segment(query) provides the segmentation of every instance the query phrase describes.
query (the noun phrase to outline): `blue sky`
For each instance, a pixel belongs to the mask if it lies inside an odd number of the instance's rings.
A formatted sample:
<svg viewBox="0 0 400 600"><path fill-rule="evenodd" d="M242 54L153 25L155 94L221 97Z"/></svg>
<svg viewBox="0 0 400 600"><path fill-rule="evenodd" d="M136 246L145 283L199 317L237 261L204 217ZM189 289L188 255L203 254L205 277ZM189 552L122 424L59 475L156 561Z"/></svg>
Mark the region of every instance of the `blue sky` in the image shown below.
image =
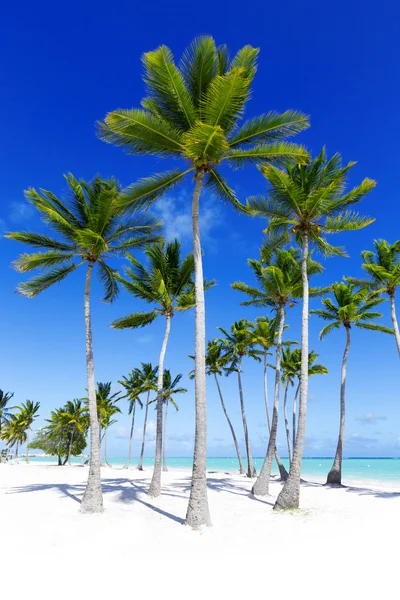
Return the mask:
<svg viewBox="0 0 400 600"><path fill-rule="evenodd" d="M378 180L378 186L359 207L363 213L376 217L376 222L364 231L336 238L345 244L351 258L325 260L326 272L318 279L321 286L347 275L360 275L360 250L371 247L373 238L397 239L400 235L394 209L397 200L399 63L400 8L396 2L383 3L338 1L334 6L323 3L288 1L284 7L266 1L202 3L201 9L186 2L111 3L71 1L67 3L25 2L3 9L0 36L0 62L2 128L0 154L3 176L0 222L1 231L42 228L32 208L24 201L23 190L29 186L47 188L58 194L66 188L61 174L71 171L78 177L116 176L124 185L166 167L162 160L149 157L133 158L96 139L93 124L112 109L138 106L143 94L140 54L166 43L177 58L195 35L212 34L218 43L226 43L232 54L245 43L261 47L259 68L246 118L270 110L300 109L311 116L311 129L296 138L315 155L325 143L329 154L340 151L345 161L358 160L349 183L354 186L367 176ZM39 426L53 408L72 398L82 396L86 386L83 315L84 271L75 273L63 283L31 301L14 294L21 275L9 268L22 247L2 238L0 255L2 279L0 290L2 331L0 388L14 391L18 404L28 398L41 402ZM399 456L399 424L398 359L393 338L373 332L354 331L348 368L346 456ZM259 312L240 306L240 295L229 288L234 280L252 281L246 258L257 257L265 222L241 217L206 193L201 201L205 275L219 284L207 294L207 335L216 336L218 324L228 328L236 318L255 318ZM116 381L143 360L157 363L163 330L162 321L137 332L115 332L108 327L111 320L143 307L124 293L114 305L101 304L101 286L93 285L94 346L97 381ZM335 332L323 342L317 341L320 324L315 316L310 322L310 345L329 369L329 376L312 378L305 455L330 456L334 451L337 432L341 356L344 344L344 331ZM168 454L183 457L191 454L194 424L194 387L187 377L193 345L194 313L174 317L166 364L174 373L182 372L188 393L179 398L180 410L169 418ZM261 367L249 361L244 366L245 399L254 455L265 454L266 434ZM179 236L185 251L190 251L190 210L191 183L166 197L154 211L163 218L167 237ZM208 382L209 456L233 455L233 448L212 380ZM266 191L263 179L254 168L231 173L230 181L241 198ZM236 379L232 376L222 380L224 396L237 432L242 439ZM125 456L129 422L125 412L110 434L110 455ZM299 339L299 307L289 310L290 338ZM154 449L154 422L150 423L148 454ZM388 304L383 305L384 323L390 325ZM283 429L278 438L284 452ZM140 438L140 421L134 437Z"/></svg>

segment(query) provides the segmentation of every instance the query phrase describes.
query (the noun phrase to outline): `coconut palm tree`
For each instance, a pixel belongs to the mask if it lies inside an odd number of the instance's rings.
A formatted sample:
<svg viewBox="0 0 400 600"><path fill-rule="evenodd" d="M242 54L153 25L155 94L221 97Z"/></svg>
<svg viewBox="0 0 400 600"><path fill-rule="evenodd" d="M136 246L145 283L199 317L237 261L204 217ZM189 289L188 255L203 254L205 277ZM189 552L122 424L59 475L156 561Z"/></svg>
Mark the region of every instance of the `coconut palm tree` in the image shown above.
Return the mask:
<svg viewBox="0 0 400 600"><path fill-rule="evenodd" d="M40 406L40 402L34 402L30 400L26 400L26 402L21 404L22 405L15 408L20 412L16 415L20 420L20 422L25 431L26 435L25 441L27 441L29 432L30 432L34 420L39 416L38 413ZM27 445L26 450L26 462L28 463L29 450Z"/></svg>
<svg viewBox="0 0 400 600"><path fill-rule="evenodd" d="M302 274L299 251L294 248L283 250L278 248L269 258L269 263L266 262L266 252L262 251L263 262L251 259L248 262L254 273L258 286L250 286L242 282L237 282L232 285L233 288L247 295L250 299L241 303L243 305L264 308L268 307L274 311L278 320L278 333L276 339L276 355L274 401L270 436L266 455L261 472L254 485L252 491L253 495L267 495L269 491L269 482L271 474L273 457L275 452L277 435L279 402L280 398L281 358L282 340L287 306L293 306L302 295ZM322 272L322 266L308 257L308 267L310 275ZM320 293L320 290L313 290L314 294Z"/></svg>
<svg viewBox="0 0 400 600"><path fill-rule="evenodd" d="M391 309L391 316L396 343L399 355L400 355L400 335L396 312L395 301L395 296L397 288L400 284L400 240L390 244L385 240L374 240L374 244L376 252L365 250L361 253L364 263L362 267L371 277L370 281L363 282L353 278L347 278L345 279L353 283L367 284L375 289L381 289L389 296Z"/></svg>
<svg viewBox="0 0 400 600"><path fill-rule="evenodd" d="M153 367L151 363L141 363L141 369L138 369L140 380L140 385L143 393L147 393L147 396L145 404L145 412L143 428L142 444L138 466L137 465L138 470L143 470L143 461L148 415L148 408L151 391L155 391L157 388L157 380L158 366Z"/></svg>
<svg viewBox="0 0 400 600"><path fill-rule="evenodd" d="M233 372L237 372L239 395L247 458L247 477L251 478L256 476L256 471L253 460L245 410L242 382L242 372L243 358L247 356L260 361L260 352L254 348L254 343L250 329L252 325L250 321L243 319L232 324L230 332L221 327L217 328L224 334L225 338L218 340L226 349L227 356L230 361L230 366L226 370L227 376Z"/></svg>
<svg viewBox="0 0 400 600"><path fill-rule="evenodd" d="M2 427L13 414L9 412L12 407L7 406L14 395L12 392L5 392L0 389L0 437L1 433Z"/></svg>
<svg viewBox="0 0 400 600"><path fill-rule="evenodd" d="M126 393L121 397L127 399L129 403L128 415L132 415L128 455L127 460L123 468L129 468L131 458L132 442L134 429L136 406L136 404L139 404L140 408L143 409L143 404L139 396L143 390L141 376L139 369L135 369L126 377L125 375L119 382L123 387Z"/></svg>
<svg viewBox="0 0 400 600"><path fill-rule="evenodd" d="M205 318L202 257L199 222L199 198L204 185L223 200L237 204L237 197L217 168L221 162L234 167L281 160L286 157L301 163L308 155L302 147L281 141L307 128L309 124L306 115L291 110L281 114L269 112L238 125L247 101L250 97L251 85L255 74L258 49L245 45L230 62L225 46L216 47L213 38L206 36L195 39L185 51L178 67L175 63L171 51L164 45L142 57L147 97L142 102L142 109L121 109L110 112L99 126L99 136L106 142L120 146L129 154L147 154L165 158L180 159L184 167L154 175L141 180L132 187L126 197L127 206L153 202L174 186L192 174L194 183L192 206L193 243L196 268L196 362L195 366L196 428L192 484L186 521L193 528L210 523L206 482L206 395L205 372Z"/></svg>
<svg viewBox="0 0 400 600"><path fill-rule="evenodd" d="M177 386L183 375L179 374L172 380L171 374L170 370L165 369L163 377L163 402L165 406L164 419L163 444L162 443L163 453L163 471L168 471L166 457L166 444L167 434L166 436L167 427L168 405L171 404L177 412L179 409L178 405L173 397L175 394L182 393L187 393L187 389Z"/></svg>
<svg viewBox="0 0 400 600"><path fill-rule="evenodd" d="M117 421L111 418L116 414L121 412L121 411L116 404L121 399L119 391L111 395L112 382L103 383L99 382L97 384L96 396L97 410L99 426L100 451L102 442L104 439L104 458L106 466L112 466L108 463L107 456L107 440L106 436L108 428Z"/></svg>
<svg viewBox="0 0 400 600"><path fill-rule="evenodd" d="M322 300L324 309L310 311L326 321L331 321L320 331L320 340L334 329L346 328L346 343L342 361L340 397L340 422L338 442L333 465L327 477L327 484L334 485L341 485L341 476L343 447L345 424L345 394L347 370L347 362L351 339L351 331L353 327L393 334L393 330L371 321L382 317L381 313L371 310L386 300L379 296L379 291L370 291L365 287L360 287L348 282L337 282L332 285L334 300L327 298Z"/></svg>
<svg viewBox="0 0 400 600"><path fill-rule="evenodd" d="M27 442L28 436L28 431L25 423L20 412L19 414L14 414L9 417L3 427L2 432L0 438L6 442L7 446L11 448L15 447L15 459L18 459L18 451L21 445Z"/></svg>
<svg viewBox="0 0 400 600"><path fill-rule="evenodd" d="M123 218L120 199L121 195L120 187L114 179L106 180L96 177L92 182L78 181L71 173L65 176L68 187L67 198L60 199L49 191L30 188L26 193L27 200L36 208L47 225L58 235L57 239L46 235L27 232L11 232L5 236L45 251L21 255L14 265L20 272L29 272L37 268L44 272L17 287L19 292L31 298L55 284L60 282L82 265L87 264L84 298L84 309L86 340L86 365L88 385L90 428L90 461L88 481L81 505L81 511L86 513L101 512L103 508L100 467L101 463L96 398L90 302L92 274L95 266L104 289L106 301L112 302L118 295L118 287L115 275L116 271L106 262L109 257L122 255L125 251L139 249L156 238L157 223L152 218L137 211L128 218Z"/></svg>
<svg viewBox="0 0 400 600"><path fill-rule="evenodd" d="M83 403L83 399L75 399L72 401L67 401L64 407L60 410L59 415L54 415L60 418L55 420L59 421L58 428L66 428L68 431L68 449L64 464L70 464L70 458L75 437L78 433L85 435L89 425L87 411L87 406Z"/></svg>
<svg viewBox="0 0 400 600"><path fill-rule="evenodd" d="M249 214L263 216L268 219L267 233L276 235L283 242L294 236L302 251L302 270L303 292L301 345L302 351L302 365L298 430L289 476L275 504L275 509L298 508L300 493L300 478L306 423L308 391L308 326L309 304L309 284L307 268L307 260L310 248L314 247L326 255L345 255L343 248L333 246L326 241L327 234L363 229L375 220L364 216L348 209L358 202L376 186L375 180L366 179L358 186L346 193L346 176L355 163L342 167L340 154L336 154L328 161L324 148L321 153L306 165L295 165L287 164L285 170L270 165L262 168L262 173L271 186L268 197L252 197L247 200L247 210ZM273 239L274 246L277 241Z"/></svg>
<svg viewBox="0 0 400 600"><path fill-rule="evenodd" d="M156 306L149 312L132 314L114 321L111 326L117 329L131 328L135 329L150 324L160 315L165 317L166 328L160 354L157 387L157 414L155 463L149 493L151 497L159 497L161 490L162 428L163 412L162 395L163 365L170 331L171 319L177 311L185 311L195 306L195 293L193 281L194 267L194 259L191 253L182 260L181 255L181 243L176 239L170 243L160 242L146 248L147 265L143 265L132 256L128 255L130 266L126 271L126 278L119 276L119 280L126 290L136 297ZM209 282L205 287L210 287L214 282Z"/></svg>

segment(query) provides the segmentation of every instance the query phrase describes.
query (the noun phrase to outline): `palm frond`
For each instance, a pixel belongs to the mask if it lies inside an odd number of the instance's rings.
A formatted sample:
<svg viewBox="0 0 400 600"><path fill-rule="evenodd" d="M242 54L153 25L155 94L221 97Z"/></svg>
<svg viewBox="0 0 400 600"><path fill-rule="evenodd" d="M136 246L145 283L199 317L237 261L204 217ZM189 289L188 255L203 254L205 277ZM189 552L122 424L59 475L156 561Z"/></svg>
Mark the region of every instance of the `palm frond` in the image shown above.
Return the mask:
<svg viewBox="0 0 400 600"><path fill-rule="evenodd" d="M221 160L228 160L230 164L236 168L242 167L246 164L251 163L257 165L261 165L267 163L273 163L277 165L283 165L288 161L293 161L297 163L304 163L309 157L308 152L301 146L292 143L282 142L277 143L265 144L259 144L251 148L232 148Z"/></svg>
<svg viewBox="0 0 400 600"><path fill-rule="evenodd" d="M117 270L110 268L103 260L99 259L98 262L98 269L99 277L104 289L105 293L103 300L107 302L113 302L117 298L119 294L119 290L116 277Z"/></svg>
<svg viewBox="0 0 400 600"><path fill-rule="evenodd" d="M125 189L119 201L120 205L126 210L130 210L134 208L147 207L154 201L160 198L169 190L174 186L180 183L184 176L195 169L191 168L184 171L177 169L173 171L168 171L161 173L142 179Z"/></svg>
<svg viewBox="0 0 400 600"><path fill-rule="evenodd" d="M115 329L121 329L130 328L135 329L140 327L144 327L152 323L159 313L153 311L146 313L135 313L119 319L112 321L111 327Z"/></svg>
<svg viewBox="0 0 400 600"><path fill-rule="evenodd" d="M229 146L232 148L243 145L252 144L258 144L268 142L275 142L284 138L295 135L309 127L309 118L301 112L289 110L281 114L272 111L266 114L261 115L245 122L240 128L229 140Z"/></svg>
<svg viewBox="0 0 400 600"><path fill-rule="evenodd" d="M70 262L75 255L74 253L68 253L55 250L48 250L50 251L19 255L17 260L13 262L13 265L16 270L20 272L27 272L36 269L36 268L45 269L64 262Z"/></svg>
<svg viewBox="0 0 400 600"><path fill-rule="evenodd" d="M54 269L42 275L32 278L29 282L24 282L18 285L17 289L19 293L30 298L34 297L46 289L57 283L59 283L80 265L71 264L66 266Z"/></svg>

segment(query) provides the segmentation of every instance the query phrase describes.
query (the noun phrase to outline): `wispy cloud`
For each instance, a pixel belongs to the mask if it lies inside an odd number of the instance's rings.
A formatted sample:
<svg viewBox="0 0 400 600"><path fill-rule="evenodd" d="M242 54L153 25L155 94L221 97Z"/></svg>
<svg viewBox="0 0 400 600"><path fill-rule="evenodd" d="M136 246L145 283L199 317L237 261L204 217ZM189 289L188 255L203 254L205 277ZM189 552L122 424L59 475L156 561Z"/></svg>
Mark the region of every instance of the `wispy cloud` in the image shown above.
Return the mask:
<svg viewBox="0 0 400 600"><path fill-rule="evenodd" d="M374 415L371 413L367 413L357 418L356 419L357 422L363 425L376 424L381 421L386 421L388 417L381 415Z"/></svg>
<svg viewBox="0 0 400 600"><path fill-rule="evenodd" d="M358 433L354 433L347 436L346 441L350 443L361 444L365 445L368 447L374 447L378 444L378 439L376 438L365 437Z"/></svg>

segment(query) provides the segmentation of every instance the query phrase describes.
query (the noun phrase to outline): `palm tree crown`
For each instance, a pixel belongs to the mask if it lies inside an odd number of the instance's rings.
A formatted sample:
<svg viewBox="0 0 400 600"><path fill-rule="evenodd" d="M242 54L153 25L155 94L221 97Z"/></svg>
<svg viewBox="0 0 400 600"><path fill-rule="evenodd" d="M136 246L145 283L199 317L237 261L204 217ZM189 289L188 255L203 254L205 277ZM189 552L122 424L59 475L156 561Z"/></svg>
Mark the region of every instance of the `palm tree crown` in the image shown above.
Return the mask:
<svg viewBox="0 0 400 600"><path fill-rule="evenodd" d="M14 394L11 392L5 392L0 389L0 434L3 423L6 423L8 419L13 415L10 412L10 407L8 405Z"/></svg>
<svg viewBox="0 0 400 600"><path fill-rule="evenodd" d="M391 245L385 240L374 240L374 244L376 252L366 250L361 253L364 263L362 267L371 277L373 285L377 288L384 288L385 292L390 296L395 294L397 288L400 284L400 239Z"/></svg>
<svg viewBox="0 0 400 600"><path fill-rule="evenodd" d="M164 403L171 403L178 412L178 406L173 397L176 393L187 393L187 388L177 387L183 375L179 373L173 380L169 369L164 369L163 378L163 399Z"/></svg>

